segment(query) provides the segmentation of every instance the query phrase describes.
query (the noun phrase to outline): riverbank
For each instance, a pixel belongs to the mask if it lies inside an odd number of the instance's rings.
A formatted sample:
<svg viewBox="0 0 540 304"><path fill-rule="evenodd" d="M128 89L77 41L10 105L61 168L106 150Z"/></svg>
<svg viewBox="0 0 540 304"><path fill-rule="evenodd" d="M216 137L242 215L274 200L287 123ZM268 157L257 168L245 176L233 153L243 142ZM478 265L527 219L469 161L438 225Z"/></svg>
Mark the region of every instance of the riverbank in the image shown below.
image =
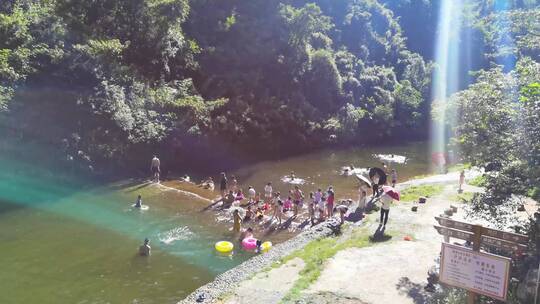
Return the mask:
<svg viewBox="0 0 540 304"><path fill-rule="evenodd" d="M306 232L282 244L290 250L271 251L267 256L261 255L254 258L220 276L213 282L200 288L180 303L193 303L198 299L203 303L324 303L330 301L334 303L417 303L429 296L422 290L426 282L428 268L434 265L440 249L441 238L433 228L434 216L440 215L451 205L456 205L460 211L463 204L457 195L457 179L454 172L443 175L436 175L406 182L398 186L403 190L411 186L434 184L443 185L442 191L429 198L427 204L419 206L418 212L411 212L412 202L399 202L391 209L388 231L381 230L378 221L378 213L369 214L362 224L344 224L341 235L333 237L331 233L316 235L311 242L301 236ZM310 265L310 253L305 250L313 250L312 254L321 257L316 262L321 265ZM466 185L465 193L480 192L481 188ZM316 243L315 239L324 240L328 237L332 241ZM297 242L295 249L284 244ZM209 296L202 299L200 295L210 291ZM477 173L469 173L466 178L473 178ZM405 236L411 237L412 241L403 240ZM463 212L458 212L457 218L463 217ZM368 243L363 242L364 237L369 239Z"/></svg>

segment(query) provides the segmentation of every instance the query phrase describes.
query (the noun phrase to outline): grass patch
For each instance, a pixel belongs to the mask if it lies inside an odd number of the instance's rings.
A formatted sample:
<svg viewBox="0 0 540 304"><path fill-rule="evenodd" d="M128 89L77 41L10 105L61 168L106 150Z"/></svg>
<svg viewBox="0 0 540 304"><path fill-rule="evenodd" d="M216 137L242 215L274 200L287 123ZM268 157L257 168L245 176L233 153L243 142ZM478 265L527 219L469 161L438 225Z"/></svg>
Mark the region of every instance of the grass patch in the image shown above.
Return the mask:
<svg viewBox="0 0 540 304"><path fill-rule="evenodd" d="M470 163L458 163L460 164L455 164L449 167L448 166L448 171L451 172L461 172L461 171L470 169L472 167Z"/></svg>
<svg viewBox="0 0 540 304"><path fill-rule="evenodd" d="M414 176L408 180L414 180L426 178L435 175L433 174L420 174L422 175L418 175Z"/></svg>
<svg viewBox="0 0 540 304"><path fill-rule="evenodd" d="M409 202L417 200L419 197L423 196L428 197L432 197L442 193L443 189L444 189L444 185L437 185L427 184L425 185L411 186L402 191L401 192L401 196L399 200Z"/></svg>
<svg viewBox="0 0 540 304"><path fill-rule="evenodd" d="M536 186L527 191L527 196L537 201L540 201L540 187Z"/></svg>
<svg viewBox="0 0 540 304"><path fill-rule="evenodd" d="M305 265L304 269L300 272L300 276L286 296L282 299L282 303L294 302L294 300L299 298L301 291L308 287L319 277L324 266L324 262L335 255L339 251L353 247L366 247L372 244L369 240L370 232L366 229L362 229L354 232L348 239L341 241L338 237L330 238L324 238L310 242L302 249L294 252L290 255L283 259L280 265L294 258L298 257L304 260Z"/></svg>
<svg viewBox="0 0 540 304"><path fill-rule="evenodd" d="M485 175L479 175L477 176L471 180L467 182L470 185L480 187L484 187L486 184L486 179Z"/></svg>
<svg viewBox="0 0 540 304"><path fill-rule="evenodd" d="M447 198L452 201L461 202L465 203L470 201L473 197L475 193L473 192L465 192L457 194L451 196Z"/></svg>

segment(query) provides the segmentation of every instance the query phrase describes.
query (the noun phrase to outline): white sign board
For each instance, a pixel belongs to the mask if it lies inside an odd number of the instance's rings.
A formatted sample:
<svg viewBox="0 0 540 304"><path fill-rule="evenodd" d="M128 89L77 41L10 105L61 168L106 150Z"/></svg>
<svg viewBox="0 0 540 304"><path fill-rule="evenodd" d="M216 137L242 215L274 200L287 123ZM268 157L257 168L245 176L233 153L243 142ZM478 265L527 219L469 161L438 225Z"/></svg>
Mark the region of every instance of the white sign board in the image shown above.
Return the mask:
<svg viewBox="0 0 540 304"><path fill-rule="evenodd" d="M443 243L442 250L440 273L440 281L443 283L468 290L500 300L505 301L507 294L511 259L491 254L476 252L464 247Z"/></svg>

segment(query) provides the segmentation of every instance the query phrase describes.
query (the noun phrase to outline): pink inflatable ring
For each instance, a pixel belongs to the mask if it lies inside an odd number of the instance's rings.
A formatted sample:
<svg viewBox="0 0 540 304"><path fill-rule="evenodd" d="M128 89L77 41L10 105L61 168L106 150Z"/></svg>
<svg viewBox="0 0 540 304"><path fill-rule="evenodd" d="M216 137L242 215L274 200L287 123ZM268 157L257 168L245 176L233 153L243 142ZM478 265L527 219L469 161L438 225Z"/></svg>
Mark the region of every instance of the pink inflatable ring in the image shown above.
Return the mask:
<svg viewBox="0 0 540 304"><path fill-rule="evenodd" d="M248 250L253 250L257 248L257 241L255 238L251 237L250 237L242 240L242 245L243 249Z"/></svg>

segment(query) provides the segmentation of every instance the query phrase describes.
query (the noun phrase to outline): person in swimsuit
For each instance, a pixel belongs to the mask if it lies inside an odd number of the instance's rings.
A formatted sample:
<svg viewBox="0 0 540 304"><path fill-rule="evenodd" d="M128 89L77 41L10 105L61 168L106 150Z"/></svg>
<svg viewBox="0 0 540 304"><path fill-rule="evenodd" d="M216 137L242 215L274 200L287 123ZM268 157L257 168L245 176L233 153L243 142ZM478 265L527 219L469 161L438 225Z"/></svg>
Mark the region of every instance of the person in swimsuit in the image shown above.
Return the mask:
<svg viewBox="0 0 540 304"><path fill-rule="evenodd" d="M254 214L252 210L252 206L248 206L246 212L246 213L243 220L244 222L248 222L249 221L253 218Z"/></svg>
<svg viewBox="0 0 540 304"><path fill-rule="evenodd" d="M136 202L134 206L136 208L141 208L142 206L142 196L140 195L138 195Z"/></svg>
<svg viewBox="0 0 540 304"><path fill-rule="evenodd" d="M247 229L243 231L240 235L240 242L245 239L248 238L252 238L254 237L253 230L251 227L248 227Z"/></svg>
<svg viewBox="0 0 540 304"><path fill-rule="evenodd" d="M235 197L232 191L232 190L222 199L223 203L222 207L225 208L229 208L233 203L235 199Z"/></svg>
<svg viewBox="0 0 540 304"><path fill-rule="evenodd" d="M292 209L292 198L291 196L287 196L289 197L284 201L283 210L284 212L288 211Z"/></svg>
<svg viewBox="0 0 540 304"><path fill-rule="evenodd" d="M233 213L233 222L234 220L233 231L236 232L240 232L242 219L241 218L238 210L234 210Z"/></svg>
<svg viewBox="0 0 540 304"><path fill-rule="evenodd" d="M150 240L147 238L145 238L144 243L144 244L139 247L139 255L142 256L150 256L151 254L151 248L149 244Z"/></svg>
<svg viewBox="0 0 540 304"><path fill-rule="evenodd" d="M227 192L227 178L225 172L222 172L221 175L220 186L220 190L222 198L225 198L225 196Z"/></svg>
<svg viewBox="0 0 540 304"><path fill-rule="evenodd" d="M314 193L312 192L310 192L309 197L310 197L310 201L308 206L308 210L310 218L310 221L312 225L314 225L315 219L315 210Z"/></svg>
<svg viewBox="0 0 540 304"><path fill-rule="evenodd" d="M294 209L294 215L292 216L296 217L298 214L299 208L301 204L304 197L304 195L302 191L300 190L299 186L295 186L294 188L293 195L294 201L293 199Z"/></svg>
<svg viewBox="0 0 540 304"><path fill-rule="evenodd" d="M330 186L327 191L327 215L329 218L333 216L335 195L334 191L332 186Z"/></svg>
<svg viewBox="0 0 540 304"><path fill-rule="evenodd" d="M156 155L154 155L151 161L151 171L154 182L159 183L160 173L160 162L159 157L158 159Z"/></svg>

